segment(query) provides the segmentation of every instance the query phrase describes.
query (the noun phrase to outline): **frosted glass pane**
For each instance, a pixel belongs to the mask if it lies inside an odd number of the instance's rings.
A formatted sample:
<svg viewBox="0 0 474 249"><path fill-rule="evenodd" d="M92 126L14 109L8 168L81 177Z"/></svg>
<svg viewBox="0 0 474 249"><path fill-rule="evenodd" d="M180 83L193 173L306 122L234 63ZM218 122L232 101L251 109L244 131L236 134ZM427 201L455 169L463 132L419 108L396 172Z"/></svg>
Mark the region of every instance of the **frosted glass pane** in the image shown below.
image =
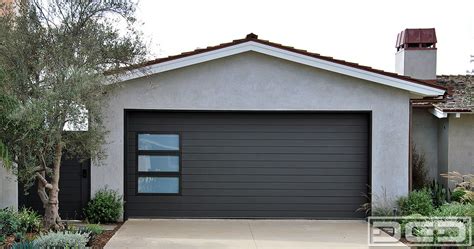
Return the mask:
<svg viewBox="0 0 474 249"><path fill-rule="evenodd" d="M139 177L138 180L138 192L141 193L167 193L171 194L175 193L179 193L179 178L177 177Z"/></svg>
<svg viewBox="0 0 474 249"><path fill-rule="evenodd" d="M179 172L179 157L177 156L163 156L139 155L138 160L138 168L140 172Z"/></svg>
<svg viewBox="0 0 474 249"><path fill-rule="evenodd" d="M139 134L138 137L138 149L141 150L179 150L179 135L167 134Z"/></svg>

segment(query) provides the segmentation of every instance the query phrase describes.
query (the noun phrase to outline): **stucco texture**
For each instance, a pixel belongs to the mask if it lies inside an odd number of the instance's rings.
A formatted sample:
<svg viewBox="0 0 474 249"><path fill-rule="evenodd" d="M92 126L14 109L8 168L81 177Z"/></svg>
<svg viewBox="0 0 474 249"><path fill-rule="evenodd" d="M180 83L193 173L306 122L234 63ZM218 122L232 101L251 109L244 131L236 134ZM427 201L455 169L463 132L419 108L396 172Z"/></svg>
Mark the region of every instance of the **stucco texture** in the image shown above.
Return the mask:
<svg viewBox="0 0 474 249"><path fill-rule="evenodd" d="M17 179L16 175L9 170L3 167L1 160L0 163L0 209L11 207L17 210L18 206L18 186Z"/></svg>
<svg viewBox="0 0 474 249"><path fill-rule="evenodd" d="M245 53L187 67L121 83L119 87L109 92L104 110L106 128L110 131L106 148L108 156L100 167L92 166L91 183L92 194L104 185L123 193L124 143L124 109L175 109L198 110L303 110L372 111L372 190L377 195L382 195L384 191L390 197L408 194L408 155L409 133L409 92L310 67L252 52Z"/></svg>
<svg viewBox="0 0 474 249"><path fill-rule="evenodd" d="M460 115L460 119L453 116L455 115L450 115L449 120L449 124L448 165L449 171L457 171L463 174L474 174L474 115L470 114Z"/></svg>
<svg viewBox="0 0 474 249"><path fill-rule="evenodd" d="M428 170L429 176L432 179L438 179L438 133L439 119L432 114L425 107L420 109L414 109L412 115L412 138L413 146L415 146L416 150L419 154L424 156L425 160L425 166Z"/></svg>

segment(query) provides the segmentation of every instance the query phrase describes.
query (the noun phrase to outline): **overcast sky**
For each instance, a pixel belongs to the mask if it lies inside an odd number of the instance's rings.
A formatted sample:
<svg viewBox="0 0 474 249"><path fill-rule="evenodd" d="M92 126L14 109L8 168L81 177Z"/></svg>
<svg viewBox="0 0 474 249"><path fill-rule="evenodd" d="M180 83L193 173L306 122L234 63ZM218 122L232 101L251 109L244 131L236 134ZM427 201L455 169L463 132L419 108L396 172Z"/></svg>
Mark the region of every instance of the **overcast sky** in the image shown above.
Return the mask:
<svg viewBox="0 0 474 249"><path fill-rule="evenodd" d="M154 57L162 57L242 38L249 33L256 33L260 38L333 57L389 71L394 71L394 59L396 34L405 28L436 28L438 43L438 74L465 74L468 69L474 68L474 64L469 63L470 55L474 53L474 0L445 1L441 0L352 0L304 1L300 0L280 1L237 0L233 1L217 0L170 0L166 1L148 0L139 1L138 16L144 24L142 28L146 40L150 42L151 51Z"/></svg>

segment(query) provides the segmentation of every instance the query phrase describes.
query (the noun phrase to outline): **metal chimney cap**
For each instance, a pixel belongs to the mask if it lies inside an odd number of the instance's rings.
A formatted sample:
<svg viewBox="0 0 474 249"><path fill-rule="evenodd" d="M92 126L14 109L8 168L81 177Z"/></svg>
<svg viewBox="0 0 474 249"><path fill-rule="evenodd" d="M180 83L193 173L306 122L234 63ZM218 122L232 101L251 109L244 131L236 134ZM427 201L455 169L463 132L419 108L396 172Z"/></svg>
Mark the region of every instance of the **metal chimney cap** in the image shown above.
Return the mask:
<svg viewBox="0 0 474 249"><path fill-rule="evenodd" d="M424 48L435 48L437 41L435 28L425 28L423 29L406 29L400 32L397 36L396 46L397 50L404 48L412 48L414 49L419 48L423 49Z"/></svg>

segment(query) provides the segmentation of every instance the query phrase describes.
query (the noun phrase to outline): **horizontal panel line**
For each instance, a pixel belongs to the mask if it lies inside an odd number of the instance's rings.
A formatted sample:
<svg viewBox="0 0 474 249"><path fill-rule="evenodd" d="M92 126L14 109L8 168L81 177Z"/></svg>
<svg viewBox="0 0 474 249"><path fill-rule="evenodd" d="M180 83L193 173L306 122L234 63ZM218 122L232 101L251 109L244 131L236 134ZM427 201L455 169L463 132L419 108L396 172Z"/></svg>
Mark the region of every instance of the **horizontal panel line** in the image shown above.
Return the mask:
<svg viewBox="0 0 474 249"><path fill-rule="evenodd" d="M279 191L298 191L302 190L313 191L317 190L332 191L361 191L367 188L363 188L357 189L359 188L341 189L327 189L323 188L303 189L294 189L284 188L280 189L274 188L226 188L222 187L214 188L184 188L184 187L181 189L186 190L207 190L211 189L220 190L239 190L248 191L259 190L263 190L274 191L272 190Z"/></svg>
<svg viewBox="0 0 474 249"><path fill-rule="evenodd" d="M299 203L277 202L257 202L259 203L253 202L180 202L160 201L155 202L158 204L173 204L194 205L198 204L202 205L213 204L237 204L235 205L243 204L250 205L254 204L258 205L263 204L261 205L270 204L279 204L298 205L310 205L314 206L323 205L344 205L359 206L358 204L348 203L330 203L326 204L320 203ZM154 202L142 202L136 201L138 202L128 202L128 204L132 203L133 204L149 205Z"/></svg>
<svg viewBox="0 0 474 249"><path fill-rule="evenodd" d="M306 176L310 177L314 176L318 177L335 176L347 177L354 176L365 176L368 174L352 174L348 175L334 174L319 174L315 175L311 174L284 174L286 173L278 174L260 174L256 173L248 174L242 174L236 173L238 174L224 173L212 173L214 174L208 173L203 173L199 174L195 173L182 173L182 176L204 175L208 175L217 176L215 175L224 176L266 176L270 177L277 176Z"/></svg>
<svg viewBox="0 0 474 249"><path fill-rule="evenodd" d="M366 169L368 168L364 166L362 167L316 167L312 166L304 167L297 167L293 166L289 165L291 166L271 166L265 167L257 166L251 167L253 166L238 166L238 169L267 169L271 170L272 169L314 169L316 170L323 169L332 169L351 170L349 169L358 170ZM186 167L182 169L185 169L183 170L196 169L236 169L233 167L211 166L192 166L186 165Z"/></svg>
<svg viewBox="0 0 474 249"><path fill-rule="evenodd" d="M304 210L286 210L280 209L276 210L268 209L204 209L206 210L192 209L179 210L173 209L159 209L161 210L157 210L156 209L157 213L170 211L175 212L207 212L205 211L229 212L234 211L251 212L249 211L256 212L254 211L263 212L312 212L316 213L321 212L328 212L347 213L356 213L356 210L336 210L332 209L326 210L310 210L312 209ZM127 208L127 210L135 211L139 211L143 212L144 210L143 209L139 209ZM153 209L149 210L153 212Z"/></svg>
<svg viewBox="0 0 474 249"><path fill-rule="evenodd" d="M275 154L282 155L330 155L366 155L369 153L332 153L328 152L320 153L311 152L305 153L297 152L293 153L293 152L289 153L275 152L247 152L243 153L233 152L188 152L184 150L183 149L183 153L185 153L185 156L190 155L213 155L218 154L239 155L263 155L267 154L271 155Z"/></svg>
<svg viewBox="0 0 474 249"><path fill-rule="evenodd" d="M367 161L366 160L362 161L351 160L345 161L333 161L335 160L327 161L319 161L299 160L257 160L253 159L245 160L230 160L226 159L218 160L207 160L185 159L183 157L182 161L198 161L202 162L205 161L214 162L212 161L220 162L224 161L235 162L287 162L291 163L308 162L313 162L318 163L318 162L322 163L327 162L354 162L367 163Z"/></svg>

